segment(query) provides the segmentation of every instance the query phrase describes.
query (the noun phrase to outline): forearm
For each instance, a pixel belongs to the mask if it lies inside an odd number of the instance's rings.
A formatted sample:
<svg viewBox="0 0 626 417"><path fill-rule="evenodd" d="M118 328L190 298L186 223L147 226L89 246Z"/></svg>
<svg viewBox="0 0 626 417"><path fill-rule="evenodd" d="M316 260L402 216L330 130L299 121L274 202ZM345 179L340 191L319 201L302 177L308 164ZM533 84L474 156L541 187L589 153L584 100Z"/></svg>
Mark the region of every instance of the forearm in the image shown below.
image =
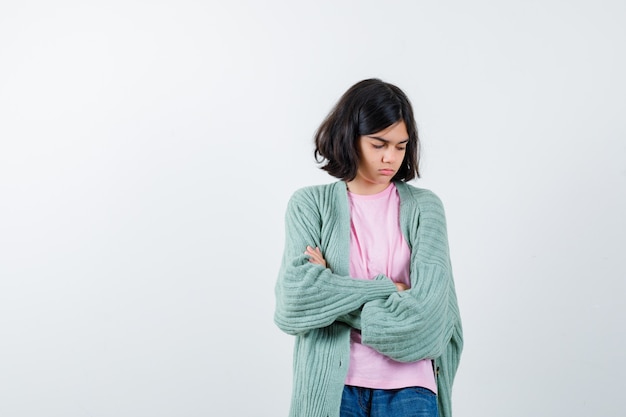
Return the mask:
<svg viewBox="0 0 626 417"><path fill-rule="evenodd" d="M354 329L361 330L361 308L358 309L347 314L341 316L337 318L337 321L344 323Z"/></svg>
<svg viewBox="0 0 626 417"><path fill-rule="evenodd" d="M344 316L356 324L356 317L349 318L351 313L361 308L366 302L387 297L396 290L395 285L388 278L381 275L373 280L361 280L332 273L330 269L310 263L306 256L300 256L282 267L276 287L276 303L275 322L282 330L290 334L296 334L305 332L311 329L325 327Z"/></svg>
<svg viewBox="0 0 626 417"><path fill-rule="evenodd" d="M384 300L379 299L368 302L363 306L361 317L361 327L363 343L396 360L406 362L438 357L443 353L450 338L458 315L458 309L450 275L446 269L433 265L426 266L422 265L420 283L413 289L393 294Z"/></svg>

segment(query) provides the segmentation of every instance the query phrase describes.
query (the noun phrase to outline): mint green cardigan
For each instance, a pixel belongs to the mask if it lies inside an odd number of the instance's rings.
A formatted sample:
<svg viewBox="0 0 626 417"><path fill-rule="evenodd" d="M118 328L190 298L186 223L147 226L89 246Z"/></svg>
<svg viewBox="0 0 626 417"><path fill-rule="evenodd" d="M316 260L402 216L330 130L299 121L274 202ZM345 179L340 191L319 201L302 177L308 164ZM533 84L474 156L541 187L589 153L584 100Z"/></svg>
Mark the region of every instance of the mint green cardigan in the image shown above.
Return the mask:
<svg viewBox="0 0 626 417"><path fill-rule="evenodd" d="M295 192L289 201L285 219L286 240L283 258L275 288L276 304L274 321L281 330L296 337L294 349L293 388L290 417L339 417L341 398L350 355L350 328L361 329L363 343L398 361L410 362L428 358L434 359L437 377L439 416L451 417L451 390L463 346L462 329L450 262L444 211L440 199L432 192L401 182L395 182L400 198L400 223L403 234L411 250L411 289L399 293L390 278L380 275L373 280L353 279L349 275L350 218L346 183L340 181L329 184L304 188ZM329 268L310 263L304 253L307 245L320 247Z"/></svg>

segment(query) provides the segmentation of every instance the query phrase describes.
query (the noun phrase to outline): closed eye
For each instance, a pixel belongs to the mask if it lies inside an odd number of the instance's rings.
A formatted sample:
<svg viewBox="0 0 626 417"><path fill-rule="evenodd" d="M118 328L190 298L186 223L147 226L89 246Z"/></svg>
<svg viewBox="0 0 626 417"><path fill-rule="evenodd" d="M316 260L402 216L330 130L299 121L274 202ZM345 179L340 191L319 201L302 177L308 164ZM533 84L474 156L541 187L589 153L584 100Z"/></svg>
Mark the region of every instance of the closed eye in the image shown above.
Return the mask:
<svg viewBox="0 0 626 417"><path fill-rule="evenodd" d="M382 149L388 145L386 144L379 144L381 145L376 144L372 144L373 148L378 149ZM400 151L403 151L407 148L404 146L397 146L396 149Z"/></svg>

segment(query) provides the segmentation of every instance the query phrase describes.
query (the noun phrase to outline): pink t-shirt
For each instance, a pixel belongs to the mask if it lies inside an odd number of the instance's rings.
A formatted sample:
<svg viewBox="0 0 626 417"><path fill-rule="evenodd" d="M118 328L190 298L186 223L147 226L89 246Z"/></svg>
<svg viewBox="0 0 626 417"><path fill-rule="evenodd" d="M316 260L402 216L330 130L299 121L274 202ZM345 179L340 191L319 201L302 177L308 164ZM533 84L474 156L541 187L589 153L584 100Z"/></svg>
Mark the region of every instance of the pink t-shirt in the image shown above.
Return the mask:
<svg viewBox="0 0 626 417"><path fill-rule="evenodd" d="M351 223L350 256L350 272L353 277L372 279L380 273L389 277L395 282L401 282L410 287L410 250L400 230L399 217L400 200L395 186L392 182L384 191L374 195L358 195L349 192ZM352 330L351 338L350 364L346 381L346 385L380 389L393 389L414 386L423 386L437 393L432 361L427 359L416 362L404 363L398 362L361 343L361 336L359 330Z"/></svg>

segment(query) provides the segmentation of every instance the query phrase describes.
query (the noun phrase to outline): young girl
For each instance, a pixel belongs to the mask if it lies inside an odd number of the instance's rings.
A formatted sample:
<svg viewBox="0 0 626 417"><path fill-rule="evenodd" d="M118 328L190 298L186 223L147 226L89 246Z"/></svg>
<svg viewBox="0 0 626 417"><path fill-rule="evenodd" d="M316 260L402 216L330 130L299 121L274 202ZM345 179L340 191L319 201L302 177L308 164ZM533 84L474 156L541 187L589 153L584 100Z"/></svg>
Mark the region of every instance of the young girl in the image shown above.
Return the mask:
<svg viewBox="0 0 626 417"><path fill-rule="evenodd" d="M449 255L444 211L440 200L430 191L411 186L406 182L419 176L418 135L411 105L405 94L397 87L377 79L368 79L355 84L344 94L319 128L315 137L315 156L326 172L340 180L330 184L299 189L290 199L286 214L286 244L276 287L275 323L285 332L295 336L293 390L290 417L350 417L451 416L451 388L462 350L462 332Z"/></svg>

